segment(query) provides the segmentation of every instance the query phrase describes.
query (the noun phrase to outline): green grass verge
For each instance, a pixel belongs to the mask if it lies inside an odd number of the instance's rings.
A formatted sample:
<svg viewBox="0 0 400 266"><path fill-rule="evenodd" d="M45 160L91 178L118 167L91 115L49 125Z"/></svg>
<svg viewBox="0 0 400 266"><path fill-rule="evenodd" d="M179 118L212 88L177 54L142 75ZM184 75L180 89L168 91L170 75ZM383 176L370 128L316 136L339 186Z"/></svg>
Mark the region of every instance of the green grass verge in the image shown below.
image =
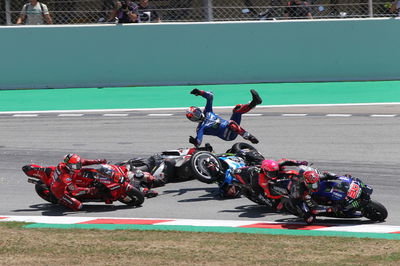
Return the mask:
<svg viewBox="0 0 400 266"><path fill-rule="evenodd" d="M0 223L0 265L20 265L28 263L32 265L70 265L74 264L85 265L121 265L125 264L142 265L253 265L320 265L324 264L333 265L400 265L400 241L395 240L343 237L275 235L240 233L229 233L217 234L213 232L202 232L122 230L72 229L27 228L24 223Z"/></svg>

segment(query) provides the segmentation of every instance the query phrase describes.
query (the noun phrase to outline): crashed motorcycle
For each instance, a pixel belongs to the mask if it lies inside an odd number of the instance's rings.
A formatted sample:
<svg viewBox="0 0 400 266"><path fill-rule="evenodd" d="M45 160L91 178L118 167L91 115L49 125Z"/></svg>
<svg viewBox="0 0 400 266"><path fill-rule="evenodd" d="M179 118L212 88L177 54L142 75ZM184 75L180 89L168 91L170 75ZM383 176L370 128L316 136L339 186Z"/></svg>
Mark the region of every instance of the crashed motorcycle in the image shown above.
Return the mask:
<svg viewBox="0 0 400 266"><path fill-rule="evenodd" d="M193 175L190 163L192 155L200 151L208 151L212 152L213 150L212 146L207 142L204 147L183 148L179 148L175 150L168 150L153 155L148 158L134 158L129 160L116 163L116 165L125 166L129 166L130 171L140 170L144 172L148 172L156 178L153 183L153 187L159 187L165 185L166 183L187 181L193 179Z"/></svg>
<svg viewBox="0 0 400 266"><path fill-rule="evenodd" d="M208 183L208 184L220 181L227 177L227 171L237 169L241 167L260 164L264 158L254 147L246 143L239 142L234 145L224 153L217 154L207 151L200 151L194 154L190 160L191 169L195 178L204 183Z"/></svg>

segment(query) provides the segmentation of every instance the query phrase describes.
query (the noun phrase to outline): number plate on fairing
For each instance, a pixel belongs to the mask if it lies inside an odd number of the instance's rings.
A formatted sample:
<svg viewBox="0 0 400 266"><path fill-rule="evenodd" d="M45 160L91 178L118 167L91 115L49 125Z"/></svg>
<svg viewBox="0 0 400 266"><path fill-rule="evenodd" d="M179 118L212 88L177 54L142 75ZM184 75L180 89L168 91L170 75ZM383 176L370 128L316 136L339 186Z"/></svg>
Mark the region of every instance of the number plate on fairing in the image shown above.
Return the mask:
<svg viewBox="0 0 400 266"><path fill-rule="evenodd" d="M351 184L347 194L347 198L348 197L352 199L357 199L360 195L362 191L361 187L357 183L353 181Z"/></svg>

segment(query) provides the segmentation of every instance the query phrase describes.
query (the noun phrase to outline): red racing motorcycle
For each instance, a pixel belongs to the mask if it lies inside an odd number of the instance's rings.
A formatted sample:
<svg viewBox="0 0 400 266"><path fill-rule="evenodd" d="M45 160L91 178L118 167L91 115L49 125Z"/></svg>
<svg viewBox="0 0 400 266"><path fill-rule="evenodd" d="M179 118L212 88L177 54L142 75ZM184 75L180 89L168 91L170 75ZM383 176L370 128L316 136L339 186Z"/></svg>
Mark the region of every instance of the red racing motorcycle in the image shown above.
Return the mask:
<svg viewBox="0 0 400 266"><path fill-rule="evenodd" d="M98 168L83 168L75 173L74 179L77 186L84 187L95 187L97 192L90 195L75 195L74 197L83 202L103 202L110 204L115 201L119 201L129 206L140 206L144 201L144 196L141 191L130 184L131 180L127 176L126 171L123 171L120 166L112 165L102 165ZM29 175L28 182L35 184L35 189L38 195L43 199L51 203L58 204L58 199L53 194L50 189L53 175L56 168L55 166L43 167L39 165L31 164L21 168L28 177ZM112 171L123 173L123 174L118 175L118 180L112 175Z"/></svg>

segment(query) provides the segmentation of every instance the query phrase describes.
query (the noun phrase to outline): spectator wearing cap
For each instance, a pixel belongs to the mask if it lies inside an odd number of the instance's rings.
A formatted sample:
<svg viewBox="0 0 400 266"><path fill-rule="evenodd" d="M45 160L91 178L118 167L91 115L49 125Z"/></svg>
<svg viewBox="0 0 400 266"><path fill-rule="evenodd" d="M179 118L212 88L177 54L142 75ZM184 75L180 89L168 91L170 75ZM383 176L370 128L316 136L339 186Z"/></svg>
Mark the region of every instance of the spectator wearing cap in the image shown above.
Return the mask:
<svg viewBox="0 0 400 266"><path fill-rule="evenodd" d="M18 18L16 24L37 25L44 24L45 20L47 24L52 24L52 20L47 7L46 5L36 0L30 0L29 2L24 5Z"/></svg>

